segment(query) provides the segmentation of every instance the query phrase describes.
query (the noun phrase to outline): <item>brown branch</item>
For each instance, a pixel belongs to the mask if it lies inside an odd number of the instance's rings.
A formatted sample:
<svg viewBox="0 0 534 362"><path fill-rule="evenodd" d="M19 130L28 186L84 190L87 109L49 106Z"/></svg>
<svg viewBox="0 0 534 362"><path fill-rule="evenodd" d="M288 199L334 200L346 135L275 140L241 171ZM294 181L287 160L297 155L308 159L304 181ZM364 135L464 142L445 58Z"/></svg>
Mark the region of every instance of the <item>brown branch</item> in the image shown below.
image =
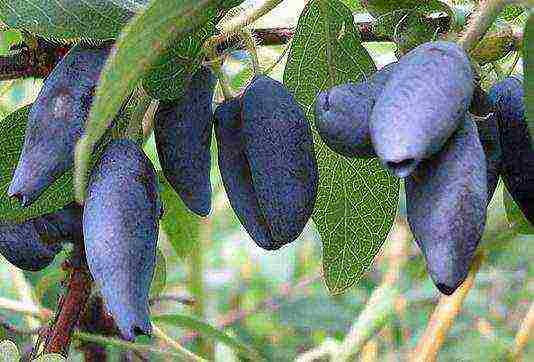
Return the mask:
<svg viewBox="0 0 534 362"><path fill-rule="evenodd" d="M60 301L56 318L49 332L45 338L44 347L44 353L57 353L67 357L72 337L72 333L77 326L83 313L91 292L92 280L87 268L83 247L83 243L75 244L75 246L72 257L67 267L71 270L68 279L66 293Z"/></svg>
<svg viewBox="0 0 534 362"><path fill-rule="evenodd" d="M70 45L60 45L51 43L37 37L37 46L33 47L23 44L16 47L11 55L0 57L0 81L12 79L32 77L41 78L45 78L52 70L70 48ZM252 34L258 45L263 46L283 45L288 43L293 38L296 29L292 27L282 27L280 28L261 28L252 30ZM383 35L375 33L372 22L367 21L355 23L360 32L362 42L370 42L391 41L392 39ZM217 48L220 54L229 49L242 49L241 40L234 37L222 43ZM429 19L442 29L446 28L443 24L448 24L448 18L437 18L435 19Z"/></svg>
<svg viewBox="0 0 534 362"><path fill-rule="evenodd" d="M442 295L431 317L426 330L420 339L410 358L410 361L435 361L438 353L442 346L448 333L452 326L456 317L460 312L464 301L474 283L475 276L480 268L483 258L483 253L478 253L474 260L467 278L454 294L450 296Z"/></svg>

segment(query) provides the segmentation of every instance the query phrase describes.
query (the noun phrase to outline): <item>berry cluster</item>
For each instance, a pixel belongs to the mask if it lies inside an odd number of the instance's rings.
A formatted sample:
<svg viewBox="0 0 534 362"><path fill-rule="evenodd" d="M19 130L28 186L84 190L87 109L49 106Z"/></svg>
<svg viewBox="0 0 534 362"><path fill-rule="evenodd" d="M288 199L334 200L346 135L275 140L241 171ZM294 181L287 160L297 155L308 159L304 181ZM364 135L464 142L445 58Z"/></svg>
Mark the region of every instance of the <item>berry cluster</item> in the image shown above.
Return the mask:
<svg viewBox="0 0 534 362"><path fill-rule="evenodd" d="M332 150L346 157L377 157L395 174L406 179L408 218L417 242L426 258L430 274L440 291L450 295L465 278L484 228L487 205L495 189L499 174L529 220L533 221L534 150L526 129L521 81L510 78L492 88L488 99L494 111L489 117L475 121L467 111L473 97L473 76L469 59L461 48L450 42L430 42L419 47L359 84L348 83L319 94L316 105L316 129L323 140ZM155 117L154 135L163 172L172 187L191 211L204 217L211 210L211 145L213 128L218 147L218 163L229 201L239 220L257 245L268 250L278 249L298 238L313 213L319 178L311 128L302 109L282 84L264 75L255 76L241 94L211 109L216 81L210 69L203 67L192 76L181 99L161 102ZM84 207L72 204L57 212L20 223L0 225L0 252L17 267L28 270L39 270L50 264L64 242L83 243L88 267L122 336L129 340L151 331L148 306L148 295L154 272L159 224L163 209L158 193L156 172L139 144L134 140L110 137L103 138L89 180ZM57 179L73 166L75 145L82 135L102 68L111 51L111 44L95 48L75 45L57 65L47 79L29 114L22 153L8 192L28 207Z"/></svg>
<svg viewBox="0 0 534 362"><path fill-rule="evenodd" d="M209 215L211 205L211 184L210 179L212 130L215 125L221 172L231 205L254 241L265 249L274 250L296 239L311 216L317 193L318 175L311 130L304 114L291 95L280 83L264 76L255 77L242 95L219 106L214 117L212 107L216 79L210 69L203 67L193 75L182 97L174 101L161 102L155 117L154 135L164 175L191 211L203 216ZM83 243L88 267L118 328L125 339L132 340L136 335L151 333L148 304L149 291L154 273L159 224L163 209L158 193L156 171L138 143L129 139L114 139L110 135L99 144L99 154L93 166L83 207L72 204L57 212L21 223L0 225L0 252L17 267L27 270L40 270L50 264L65 242ZM46 80L29 114L23 149L8 191L9 196L18 198L24 207L33 204L48 187L73 166L75 146L83 133L101 71L111 49L109 44L94 49L77 44L58 64Z"/></svg>
<svg viewBox="0 0 534 362"><path fill-rule="evenodd" d="M487 206L496 188L499 175L529 221L534 223L534 148L528 133L525 117L522 81L516 78L508 78L491 88L488 97L493 112L486 118L476 118L468 112L474 90L473 74L468 56L456 43L439 41L426 43L409 52L398 61L385 67L364 82L342 84L319 94L315 107L316 127L323 141L334 151L346 157L368 158L378 156L386 168L398 176L405 178L408 220L414 236L426 259L429 272L438 289L445 294L452 294L465 278L484 230Z"/></svg>

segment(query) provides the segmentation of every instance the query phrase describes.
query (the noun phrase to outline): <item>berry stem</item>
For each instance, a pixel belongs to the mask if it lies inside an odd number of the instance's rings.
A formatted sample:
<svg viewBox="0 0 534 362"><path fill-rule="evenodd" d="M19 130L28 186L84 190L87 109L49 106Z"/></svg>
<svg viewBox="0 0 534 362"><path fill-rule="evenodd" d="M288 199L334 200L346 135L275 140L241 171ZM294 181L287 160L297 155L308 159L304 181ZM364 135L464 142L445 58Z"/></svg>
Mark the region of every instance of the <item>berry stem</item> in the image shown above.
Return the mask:
<svg viewBox="0 0 534 362"><path fill-rule="evenodd" d="M488 0L480 4L481 5L479 9L472 17L472 19L463 35L459 40L459 44L463 47L465 51L469 52L473 50L482 38L506 5L510 4L512 0Z"/></svg>
<svg viewBox="0 0 534 362"><path fill-rule="evenodd" d="M71 261L71 269L67 284L67 291L60 301L57 315L53 325L45 339L44 353L57 353L67 357L69 348L74 330L77 326L89 298L91 290L92 281L85 262L85 257L82 244L76 244Z"/></svg>
<svg viewBox="0 0 534 362"><path fill-rule="evenodd" d="M224 73L222 69L223 63L222 57L218 55L216 48L218 43L212 41L214 37L207 39L204 45L204 49L207 55L210 60L204 64L209 66L218 79L224 99L226 100L232 98L232 93L227 80Z"/></svg>
<svg viewBox="0 0 534 362"><path fill-rule="evenodd" d="M163 341L168 345L172 347L175 351L179 353L185 361L198 362L206 361L205 360L186 349L181 345L177 342L171 338L164 332L160 328L153 324L152 327L154 335Z"/></svg>

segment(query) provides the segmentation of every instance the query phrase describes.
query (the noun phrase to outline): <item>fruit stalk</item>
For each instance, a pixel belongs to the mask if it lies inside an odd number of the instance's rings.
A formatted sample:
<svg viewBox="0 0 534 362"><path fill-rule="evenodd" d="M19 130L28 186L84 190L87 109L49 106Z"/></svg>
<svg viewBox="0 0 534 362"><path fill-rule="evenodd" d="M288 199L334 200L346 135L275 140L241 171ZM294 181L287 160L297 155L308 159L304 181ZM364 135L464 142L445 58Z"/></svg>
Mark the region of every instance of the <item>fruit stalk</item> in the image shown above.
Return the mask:
<svg viewBox="0 0 534 362"><path fill-rule="evenodd" d="M468 52L473 49L482 38L506 5L512 2L509 0L488 0L481 4L479 9L473 16L465 32L459 41L459 44Z"/></svg>
<svg viewBox="0 0 534 362"><path fill-rule="evenodd" d="M70 263L71 269L67 284L65 296L61 299L56 318L46 338L44 348L44 352L48 354L53 353L57 353L67 357L70 344L73 332L77 326L90 295L91 289L92 281L85 263L85 258L82 245L76 245Z"/></svg>

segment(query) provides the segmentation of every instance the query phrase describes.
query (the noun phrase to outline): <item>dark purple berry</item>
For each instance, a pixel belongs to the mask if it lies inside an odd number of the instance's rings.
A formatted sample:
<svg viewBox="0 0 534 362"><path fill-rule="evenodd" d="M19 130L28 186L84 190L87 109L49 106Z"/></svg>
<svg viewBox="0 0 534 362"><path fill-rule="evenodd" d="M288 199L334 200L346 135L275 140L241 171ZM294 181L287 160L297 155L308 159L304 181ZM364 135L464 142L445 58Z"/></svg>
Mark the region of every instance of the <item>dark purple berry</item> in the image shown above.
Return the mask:
<svg viewBox="0 0 534 362"><path fill-rule="evenodd" d="M105 46L101 48L87 48L81 45L76 45L69 52L58 64L45 81L37 98L30 110L23 149L16 169L8 191L9 196L14 196L20 199L23 206L27 206L34 202L41 193L59 177L73 165L75 144L82 135L102 68L110 52L110 46Z"/></svg>
<svg viewBox="0 0 534 362"><path fill-rule="evenodd" d="M387 82L381 95L377 100L372 112L370 126L371 138L376 152L386 167L399 177L406 177L415 169L418 163L439 151L447 140L458 127L471 101L473 90L473 76L469 59L463 49L453 42L438 41L426 43L412 50L399 60Z"/></svg>
<svg viewBox="0 0 534 362"><path fill-rule="evenodd" d="M376 156L371 140L369 128L369 123L371 112L376 100L380 96L386 82L393 70L395 63L391 63L376 73L367 81L359 83L348 83L334 87L324 92L319 93L315 106L315 126L321 138L330 149L337 153L346 157L368 158Z"/></svg>
<svg viewBox="0 0 534 362"><path fill-rule="evenodd" d="M211 157L210 151L212 130L212 104L216 78L209 68L201 68L193 77L183 97L174 101L161 102L155 117L155 136L158 153L164 174L172 187L180 196L189 209L202 216L208 215L211 207L211 186L210 179Z"/></svg>
<svg viewBox="0 0 534 362"><path fill-rule="evenodd" d="M249 235L258 246L268 250L276 250L285 244L273 240L268 224L258 202L257 196L254 189L251 171L245 152L242 136L241 103L239 98L235 98L218 106L215 112L215 131L218 148L218 162L223 183L230 203L239 220Z"/></svg>
<svg viewBox="0 0 534 362"><path fill-rule="evenodd" d="M282 84L266 76L256 76L244 92L242 99L242 136L245 152L250 168L253 184L257 199L266 220L273 239L280 243L289 243L299 236L312 214L314 208L318 185L318 172L313 143L311 129L303 111L291 94Z"/></svg>
<svg viewBox="0 0 534 362"><path fill-rule="evenodd" d="M502 152L502 178L510 194L530 223L534 224L534 145L529 133L525 113L523 80L513 77L509 77L490 88L489 97L494 107L495 113L499 127Z"/></svg>
<svg viewBox="0 0 534 362"><path fill-rule="evenodd" d="M85 248L89 269L104 299L108 310L114 318L123 337L128 340L133 340L137 334L151 334L148 304L149 291L155 267L158 226L161 208L156 187L156 176L152 165L139 146L129 140L116 140L108 144L93 169L89 182L83 217Z"/></svg>
<svg viewBox="0 0 534 362"><path fill-rule="evenodd" d="M479 139L476 126L468 114L463 123L437 154L419 164L416 170L406 179L407 215L412 232L426 260L428 271L434 283L441 292L448 295L453 293L466 278L477 247L481 239L485 224L487 195L487 176L485 154Z"/></svg>

